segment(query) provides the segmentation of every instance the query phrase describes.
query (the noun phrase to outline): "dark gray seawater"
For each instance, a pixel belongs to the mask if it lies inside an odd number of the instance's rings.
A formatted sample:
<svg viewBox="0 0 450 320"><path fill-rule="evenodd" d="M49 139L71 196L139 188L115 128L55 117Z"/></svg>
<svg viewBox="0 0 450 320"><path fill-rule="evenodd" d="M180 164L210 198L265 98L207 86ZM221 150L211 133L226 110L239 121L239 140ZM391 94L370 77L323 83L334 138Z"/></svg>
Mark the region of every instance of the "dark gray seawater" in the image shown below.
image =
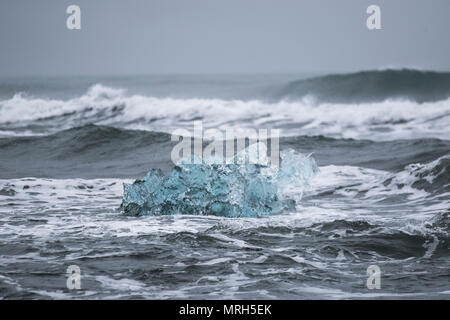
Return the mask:
<svg viewBox="0 0 450 320"><path fill-rule="evenodd" d="M347 299L450 299L450 252L449 248L450 178L450 74L407 70L386 70L334 76L185 76L166 76L107 78L4 79L0 81L0 299L152 298ZM281 130L281 150L293 149L304 154L312 153L320 169L294 210L264 218L231 218L186 215L131 217L121 214L122 184L143 177L150 168L172 170L170 132L177 127L192 130L192 120L202 120L206 128L276 128ZM70 264L81 268L81 291L68 291L66 270ZM381 270L381 289L369 290L366 286L368 265L378 265Z"/></svg>

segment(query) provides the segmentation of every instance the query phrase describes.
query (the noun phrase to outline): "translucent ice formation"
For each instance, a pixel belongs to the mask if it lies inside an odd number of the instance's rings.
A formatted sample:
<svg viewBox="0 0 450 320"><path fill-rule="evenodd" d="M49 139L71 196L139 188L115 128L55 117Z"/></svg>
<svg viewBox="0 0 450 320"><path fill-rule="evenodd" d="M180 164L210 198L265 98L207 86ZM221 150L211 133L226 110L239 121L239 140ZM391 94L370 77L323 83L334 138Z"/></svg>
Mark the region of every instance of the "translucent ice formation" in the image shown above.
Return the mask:
<svg viewBox="0 0 450 320"><path fill-rule="evenodd" d="M259 151L265 150L265 144L258 143L252 145L235 155L231 164L217 164L215 159L203 159L200 164L192 164L185 159L180 161L168 175L164 175L160 170L151 169L142 180L137 180L132 184L124 184L124 191L121 209L126 215L171 215L175 214L212 215L230 217L258 217L279 213L285 210L294 209L296 200L300 199L302 193L308 182L318 170L315 160L311 157L302 155L291 150L281 153L281 164L279 168L261 164L267 162L265 158L255 164L244 161ZM286 198L285 190L296 190L293 198Z"/></svg>

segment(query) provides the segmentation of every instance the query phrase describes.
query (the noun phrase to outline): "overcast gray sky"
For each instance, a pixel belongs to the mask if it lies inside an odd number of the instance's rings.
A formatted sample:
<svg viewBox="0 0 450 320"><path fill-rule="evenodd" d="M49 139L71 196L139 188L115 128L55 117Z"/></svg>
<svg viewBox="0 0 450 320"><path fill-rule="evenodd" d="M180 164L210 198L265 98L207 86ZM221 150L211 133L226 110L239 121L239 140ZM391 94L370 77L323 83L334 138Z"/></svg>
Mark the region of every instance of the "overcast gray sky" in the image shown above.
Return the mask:
<svg viewBox="0 0 450 320"><path fill-rule="evenodd" d="M110 74L193 73L284 73L339 72L388 67L412 67L437 70L450 70L450 0L193 0L0 0L0 75ZM66 25L66 7L71 4L80 5L82 13L82 30L67 30ZM369 31L366 27L366 8L371 4L378 4L381 8L382 30Z"/></svg>

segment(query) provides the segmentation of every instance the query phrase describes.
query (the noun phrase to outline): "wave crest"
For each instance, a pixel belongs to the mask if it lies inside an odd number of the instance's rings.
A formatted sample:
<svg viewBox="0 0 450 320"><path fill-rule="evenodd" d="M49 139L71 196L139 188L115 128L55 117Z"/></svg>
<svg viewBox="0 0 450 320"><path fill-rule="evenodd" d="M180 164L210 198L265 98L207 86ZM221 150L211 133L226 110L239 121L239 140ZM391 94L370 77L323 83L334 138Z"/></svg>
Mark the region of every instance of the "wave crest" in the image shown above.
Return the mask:
<svg viewBox="0 0 450 320"><path fill-rule="evenodd" d="M450 154L447 154L431 162L425 164L417 163L406 166L404 170L384 181L385 186L394 185L401 189L402 188L407 185L419 190L423 190L430 193L450 193Z"/></svg>
<svg viewBox="0 0 450 320"><path fill-rule="evenodd" d="M280 90L277 97L286 98L296 98L308 96L312 96L320 102L357 103L372 102L380 102L389 99L406 99L420 103L447 100L450 96L450 73L425 71L410 69L384 69L386 70L364 71L354 73L344 74L329 75L292 82Z"/></svg>
<svg viewBox="0 0 450 320"><path fill-rule="evenodd" d="M0 133L7 135L48 134L67 129L92 124L139 130L172 132L174 129L183 128L191 129L193 120L202 120L205 129L210 128L223 129L232 127L239 128L274 128L281 129L282 135L324 135L329 137L383 140L404 139L431 137L440 138L450 134L449 118L450 114L450 99L434 102L418 103L414 101L388 99L381 102L348 103L332 102L317 103L309 99L272 101L254 100L245 101L241 100L161 98L138 95L128 95L125 90L111 88L98 84L93 86L84 94L76 98L68 100L49 99L29 97L23 94L16 94L12 99L0 101Z"/></svg>

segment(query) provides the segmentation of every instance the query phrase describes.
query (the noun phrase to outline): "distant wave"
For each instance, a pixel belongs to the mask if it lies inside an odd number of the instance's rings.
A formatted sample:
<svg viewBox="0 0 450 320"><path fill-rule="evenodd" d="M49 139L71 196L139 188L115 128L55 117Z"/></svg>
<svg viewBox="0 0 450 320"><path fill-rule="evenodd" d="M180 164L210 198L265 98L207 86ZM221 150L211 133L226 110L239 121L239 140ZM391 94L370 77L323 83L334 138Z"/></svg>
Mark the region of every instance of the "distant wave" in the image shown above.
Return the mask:
<svg viewBox="0 0 450 320"><path fill-rule="evenodd" d="M0 178L25 177L64 177L68 178L111 177L121 178L143 176L150 166L167 170L171 169L170 155L173 145L168 134L155 132L137 131L126 130L117 128L91 125L87 125L58 132L54 134L43 136L19 137L11 137L0 139Z"/></svg>
<svg viewBox="0 0 450 320"><path fill-rule="evenodd" d="M277 94L278 98L296 99L310 96L320 102L352 103L379 102L389 99L405 99L421 103L426 102L431 102L448 99L450 96L450 73L442 72L423 71L410 69L384 69L386 70L364 71L353 73L329 75L291 82L280 90Z"/></svg>
<svg viewBox="0 0 450 320"><path fill-rule="evenodd" d="M20 137L7 137L0 139L0 178L35 177L66 178L138 178L144 176L149 168L160 168L166 173L174 167L169 156L176 142L171 142L170 135L166 133L124 129L112 127L92 125L86 125L81 127L72 128L49 135ZM280 142L281 150L292 149L305 154L313 153L320 166L332 164L358 166L382 170L399 171L411 163L426 163L450 153L450 141L435 139L416 139L374 142L369 140L337 139L320 136L297 136L293 137L281 137Z"/></svg>
<svg viewBox="0 0 450 320"><path fill-rule="evenodd" d="M249 128L279 128L284 136L310 135L324 135L337 138L347 138L385 140L426 137L445 138L450 136L450 99L434 102L421 103L405 100L387 100L382 102L348 103L317 103L306 98L301 100L272 102L257 100L183 99L150 97L139 95L128 95L125 90L106 87L98 84L91 87L84 95L68 100L49 99L30 97L18 93L11 99L0 101L0 136L50 134L58 131L91 124L169 133L178 127L192 129L193 120L203 120L204 127L223 129L230 127Z"/></svg>

